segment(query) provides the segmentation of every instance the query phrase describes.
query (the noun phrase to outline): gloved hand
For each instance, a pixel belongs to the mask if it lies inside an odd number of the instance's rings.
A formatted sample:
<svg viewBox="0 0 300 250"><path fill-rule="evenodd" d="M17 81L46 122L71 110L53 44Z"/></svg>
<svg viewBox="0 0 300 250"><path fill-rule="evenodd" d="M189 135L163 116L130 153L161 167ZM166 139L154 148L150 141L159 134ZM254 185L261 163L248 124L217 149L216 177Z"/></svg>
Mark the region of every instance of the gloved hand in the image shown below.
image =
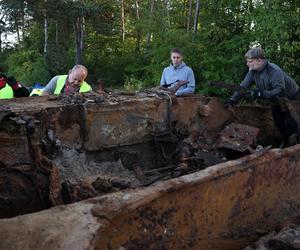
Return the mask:
<svg viewBox="0 0 300 250"><path fill-rule="evenodd" d="M262 92L257 89L254 89L250 91L250 96L254 99L262 98Z"/></svg>
<svg viewBox="0 0 300 250"><path fill-rule="evenodd" d="M227 108L235 106L237 103L237 102L231 99L229 99L224 102L224 107Z"/></svg>

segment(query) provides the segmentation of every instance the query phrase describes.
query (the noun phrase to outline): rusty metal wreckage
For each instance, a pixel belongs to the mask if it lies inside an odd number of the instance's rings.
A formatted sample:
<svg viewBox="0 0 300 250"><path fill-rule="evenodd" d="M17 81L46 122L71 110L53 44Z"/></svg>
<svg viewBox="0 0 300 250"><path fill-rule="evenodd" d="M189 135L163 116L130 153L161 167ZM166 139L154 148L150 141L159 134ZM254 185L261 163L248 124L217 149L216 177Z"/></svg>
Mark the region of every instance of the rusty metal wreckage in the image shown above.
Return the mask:
<svg viewBox="0 0 300 250"><path fill-rule="evenodd" d="M227 110L218 98L197 95L181 98L173 98L154 90L127 95L120 93L107 93L101 98L95 93L72 96L18 98L13 101L1 100L0 117L0 217L0 249L242 249L263 235L293 223L297 224L300 213L299 185L300 167L300 146L296 145L285 149L271 148L270 144L275 145L279 143L279 135L273 125L269 106L240 106ZM288 102L287 107L298 116L298 103Z"/></svg>

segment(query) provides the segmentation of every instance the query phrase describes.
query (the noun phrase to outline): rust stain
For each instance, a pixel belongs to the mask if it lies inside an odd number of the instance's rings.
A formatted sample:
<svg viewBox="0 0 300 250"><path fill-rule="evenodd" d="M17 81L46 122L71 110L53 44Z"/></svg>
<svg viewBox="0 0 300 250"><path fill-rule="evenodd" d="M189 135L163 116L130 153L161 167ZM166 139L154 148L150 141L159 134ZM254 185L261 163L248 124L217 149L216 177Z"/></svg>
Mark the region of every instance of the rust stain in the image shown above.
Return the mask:
<svg viewBox="0 0 300 250"><path fill-rule="evenodd" d="M82 239L77 243L100 249L240 249L258 237L257 229L264 231L276 229L282 222L298 216L300 195L296 192L300 187L300 146L253 155L214 166L194 173L169 180L158 182L147 188L140 187L143 180L145 186L155 183L147 174L157 171L161 177L173 178L176 173L178 161L187 168L201 163L207 167L224 158L221 154L217 157L212 153L208 152L223 125L231 121L235 114L223 108L223 103L217 98L194 97L172 99L146 98L139 100L135 97L111 97L109 105L94 102L92 97L79 96L73 100L60 97L52 99L38 107L36 99L32 99L32 103L22 104L18 99L11 109L17 114L26 113L24 109L28 106L32 116L41 121L40 127L36 127L33 135L27 135L23 125L15 124L3 116L3 122L9 125L9 130L1 130L0 191L1 204L7 205L11 201L15 206L14 214L5 207L7 213L0 216L14 216L84 199L91 199L54 210L44 211L46 220L52 220L51 211L59 212L71 210L71 216L76 222L79 216L86 216L98 222L95 231L89 231L89 226L83 226L92 236L92 240L64 232L68 240ZM79 164L82 168L94 158L93 165L88 166L86 175L79 180L67 179L62 185L60 177L61 173L57 165L41 153L41 143L52 131L54 141L58 140L65 148L71 147L78 156ZM233 124L219 134L219 146L244 151L255 144L258 129L244 125ZM140 183L136 184L102 176L95 177L94 172L102 163L109 160L122 164L122 171L134 171ZM151 150L152 155L147 151L145 159L154 158L153 165L160 164L159 159L169 166L148 166L145 170L139 155L134 147L139 148L140 152ZM42 232L35 232L37 236L42 233L46 234L55 229L46 227ZM72 213L72 208L77 208L85 213ZM63 220L52 223L64 227ZM64 246L65 242L57 241L57 246ZM112 192L98 198L91 198L108 192ZM24 144L15 149L13 143ZM42 242L48 240L42 237L36 237ZM33 214L30 218L34 221L37 215ZM54 234L51 244L56 243ZM179 141L179 136L187 139ZM121 189L126 189L121 192L113 192ZM162 144L157 139L165 140ZM141 145L142 141L150 144ZM173 144L168 149L166 144Z"/></svg>
<svg viewBox="0 0 300 250"><path fill-rule="evenodd" d="M300 150L300 145L295 151L279 153L275 150L262 156L242 161L240 163L224 164L228 170L235 165L231 175L220 171L214 178L212 174L209 180L200 182L191 186L185 185L171 193L167 191L173 188L168 187L168 182L165 183L167 195L162 194L154 200L132 211L126 210L118 213L116 217L111 219L110 227L104 227L97 245L97 249L117 249L121 247L128 249L240 249L259 237L256 230L271 230L277 227L280 221L299 213L290 206L300 206L299 197L293 191L296 186L282 177L288 175L289 181L298 177L300 169L300 159L295 152ZM294 155L293 159L297 164L292 164L298 174L294 177L288 173L292 168L289 161L290 155ZM219 168L215 165L214 169L221 168L221 164ZM177 185L173 181L174 189ZM278 197L278 193L285 194Z"/></svg>

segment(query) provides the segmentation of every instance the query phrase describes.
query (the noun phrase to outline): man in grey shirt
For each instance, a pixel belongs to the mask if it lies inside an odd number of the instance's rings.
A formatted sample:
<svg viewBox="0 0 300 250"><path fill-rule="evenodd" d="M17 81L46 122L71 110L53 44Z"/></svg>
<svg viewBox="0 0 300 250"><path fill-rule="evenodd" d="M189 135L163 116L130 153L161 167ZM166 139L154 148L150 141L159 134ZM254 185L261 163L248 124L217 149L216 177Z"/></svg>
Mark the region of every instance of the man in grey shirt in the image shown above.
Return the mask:
<svg viewBox="0 0 300 250"><path fill-rule="evenodd" d="M263 49L259 47L248 50L245 56L249 70L245 78L240 85L241 87L248 88L253 84L255 84L255 88L251 90L251 95L254 99L258 99L258 98L270 100L272 103L272 113L274 122L283 137L283 145L287 146L290 136L297 131L297 124L293 119L288 111L282 111L278 102L278 97L285 97L291 100L299 100L299 87L292 78L288 75L277 65L266 60L265 54ZM239 92L235 92L225 103L225 107L236 105L242 96Z"/></svg>
<svg viewBox="0 0 300 250"><path fill-rule="evenodd" d="M73 94L79 92L88 92L92 90L90 86L84 81L86 79L88 72L86 67L82 65L76 65L70 70L68 75L60 75L53 77L45 87L42 92L42 95L46 95L53 94L58 95L62 93L66 94L67 95Z"/></svg>

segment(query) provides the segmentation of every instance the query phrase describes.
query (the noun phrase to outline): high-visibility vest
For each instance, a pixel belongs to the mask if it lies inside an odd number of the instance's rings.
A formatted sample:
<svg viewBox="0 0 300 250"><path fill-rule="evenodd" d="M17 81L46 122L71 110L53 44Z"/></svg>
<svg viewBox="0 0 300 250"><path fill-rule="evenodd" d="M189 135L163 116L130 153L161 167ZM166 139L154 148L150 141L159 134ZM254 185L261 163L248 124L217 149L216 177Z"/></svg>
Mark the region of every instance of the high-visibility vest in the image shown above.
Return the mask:
<svg viewBox="0 0 300 250"><path fill-rule="evenodd" d="M59 95L61 92L65 84L65 82L67 78L68 75L60 75L57 80L56 87L54 93L55 95ZM80 87L80 88L79 92L83 93L84 92L88 92L92 90L91 86L87 83L84 80L82 84Z"/></svg>
<svg viewBox="0 0 300 250"><path fill-rule="evenodd" d="M42 96L43 89L33 89L30 94L30 96Z"/></svg>
<svg viewBox="0 0 300 250"><path fill-rule="evenodd" d="M10 99L14 97L13 89L7 84L6 85L4 88L0 89L0 99Z"/></svg>

